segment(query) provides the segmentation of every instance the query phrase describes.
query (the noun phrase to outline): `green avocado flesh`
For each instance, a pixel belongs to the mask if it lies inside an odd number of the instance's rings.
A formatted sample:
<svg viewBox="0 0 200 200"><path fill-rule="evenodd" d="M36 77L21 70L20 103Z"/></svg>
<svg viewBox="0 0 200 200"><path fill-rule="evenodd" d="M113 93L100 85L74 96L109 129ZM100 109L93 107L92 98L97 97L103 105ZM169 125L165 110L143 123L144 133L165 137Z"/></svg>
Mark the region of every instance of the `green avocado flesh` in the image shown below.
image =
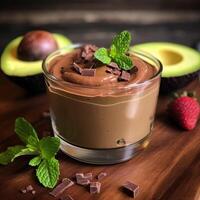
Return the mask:
<svg viewBox="0 0 200 200"><path fill-rule="evenodd" d="M2 54L1 59L1 68L4 73L9 76L13 76L22 77L36 75L41 73L42 71L42 60L36 61L24 61L17 58L17 50L18 46L22 39L22 37L17 37L17 38L11 41L6 47ZM66 47L67 45L71 44L71 41L63 35L55 33L57 34L53 34L56 40L59 47L60 48Z"/></svg>
<svg viewBox="0 0 200 200"><path fill-rule="evenodd" d="M162 77L168 78L173 77L177 77L184 76L188 74L191 74L200 70L200 53L197 51L189 47L182 45L173 43L163 42L152 42L148 43L145 43L136 45L132 47L131 46L131 50L137 51L141 51L146 52L152 55L158 59L160 60L163 65L163 68Z"/></svg>

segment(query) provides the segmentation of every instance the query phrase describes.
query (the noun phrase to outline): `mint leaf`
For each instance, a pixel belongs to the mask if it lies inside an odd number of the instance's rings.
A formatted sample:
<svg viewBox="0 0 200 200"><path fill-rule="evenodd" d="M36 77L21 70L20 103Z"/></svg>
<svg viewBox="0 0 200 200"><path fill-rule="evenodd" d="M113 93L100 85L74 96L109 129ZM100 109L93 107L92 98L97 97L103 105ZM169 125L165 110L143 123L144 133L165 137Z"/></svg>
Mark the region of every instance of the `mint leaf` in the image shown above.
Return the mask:
<svg viewBox="0 0 200 200"><path fill-rule="evenodd" d="M6 165L12 161L12 160L15 156L17 154L23 149L26 147L19 145L15 145L17 146L8 147L6 151L1 153L0 154L0 164L5 165Z"/></svg>
<svg viewBox="0 0 200 200"><path fill-rule="evenodd" d="M113 59L118 65L121 69L125 70L129 70L133 68L133 64L132 61L128 56L124 55L116 55Z"/></svg>
<svg viewBox="0 0 200 200"><path fill-rule="evenodd" d="M34 149L38 149L39 147L39 142L38 138L31 136L29 136L28 139L28 145L26 145L30 148Z"/></svg>
<svg viewBox="0 0 200 200"><path fill-rule="evenodd" d="M112 42L112 46L113 44L116 48L118 54L123 54L127 52L129 48L131 41L131 34L127 31L122 31L122 32L115 36Z"/></svg>
<svg viewBox="0 0 200 200"><path fill-rule="evenodd" d="M108 54L108 50L105 48L99 48L95 53L94 55L96 59L97 59L103 63L105 64L109 64L111 61L111 59Z"/></svg>
<svg viewBox="0 0 200 200"><path fill-rule="evenodd" d="M35 130L31 124L26 120L25 119L20 117L21 118L17 118L15 122L15 131L16 133L19 137L24 143L28 144L28 139L30 136L34 137L38 142L39 140L37 134Z"/></svg>
<svg viewBox="0 0 200 200"><path fill-rule="evenodd" d="M40 140L39 143L41 153L42 157L46 159L50 159L55 156L59 149L60 143L60 142L59 138L55 137L51 137L49 136L47 137L46 137Z"/></svg>
<svg viewBox="0 0 200 200"><path fill-rule="evenodd" d="M24 149L20 149L22 150L20 151L14 155L12 159L11 158L11 162L13 162L15 158L26 155L35 155L39 154L35 151L30 150L32 149L26 148L22 148Z"/></svg>
<svg viewBox="0 0 200 200"><path fill-rule="evenodd" d="M46 187L51 188L53 188L56 184L58 180L60 174L59 169L59 164L58 159L57 161L54 157L49 160L44 159L39 165L39 166L36 171L36 176L37 176L40 183Z"/></svg>
<svg viewBox="0 0 200 200"><path fill-rule="evenodd" d="M113 44L112 44L110 49L110 53L109 54L111 58L114 58L116 56L117 52L116 46Z"/></svg>
<svg viewBox="0 0 200 200"><path fill-rule="evenodd" d="M32 166L38 166L40 163L42 159L41 156L37 156L35 157L29 161L29 165Z"/></svg>

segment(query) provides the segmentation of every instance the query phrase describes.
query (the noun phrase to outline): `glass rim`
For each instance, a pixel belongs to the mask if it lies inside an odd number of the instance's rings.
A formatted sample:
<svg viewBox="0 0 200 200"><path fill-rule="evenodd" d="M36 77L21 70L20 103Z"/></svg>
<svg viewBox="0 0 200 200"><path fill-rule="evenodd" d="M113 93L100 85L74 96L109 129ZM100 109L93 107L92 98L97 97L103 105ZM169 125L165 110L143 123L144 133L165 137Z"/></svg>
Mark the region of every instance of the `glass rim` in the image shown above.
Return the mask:
<svg viewBox="0 0 200 200"><path fill-rule="evenodd" d="M161 73L163 69L163 66L161 62L157 58L150 54L146 52L142 51L131 51L131 53L136 55L142 56L148 59L149 59L155 63L159 66L159 70L149 79L144 81L145 82L137 83L130 83L125 85L108 87L107 85L101 86L95 86L83 85L75 83L73 83L60 79L57 78L50 73L46 68L48 59L49 59L53 56L59 55L63 55L58 53L60 53L63 51L71 48L72 49L78 48L84 45L85 44L80 43L76 43L76 44L69 45L63 48L59 49L55 51L50 54L43 60L42 65L43 74L52 81L62 84L65 86L75 87L79 87L91 89L128 89L134 87L140 87L144 86L149 83L155 80ZM65 53L67 53L66 51Z"/></svg>

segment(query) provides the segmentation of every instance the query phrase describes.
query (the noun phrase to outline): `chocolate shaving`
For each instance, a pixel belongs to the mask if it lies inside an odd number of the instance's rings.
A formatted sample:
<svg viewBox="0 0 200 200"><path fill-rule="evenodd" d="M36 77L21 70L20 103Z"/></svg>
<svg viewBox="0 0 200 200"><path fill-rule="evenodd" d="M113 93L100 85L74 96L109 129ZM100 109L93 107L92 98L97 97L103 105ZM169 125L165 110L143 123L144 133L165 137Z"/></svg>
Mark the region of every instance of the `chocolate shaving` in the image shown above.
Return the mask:
<svg viewBox="0 0 200 200"><path fill-rule="evenodd" d="M75 184L74 183L74 182L67 178L64 178L60 184L56 186L57 187L53 189L49 194L55 197L56 197L63 193L64 191L65 190Z"/></svg>
<svg viewBox="0 0 200 200"><path fill-rule="evenodd" d="M107 176L107 173L105 172L100 172L97 176L98 181L99 180L103 180L102 179Z"/></svg>
<svg viewBox="0 0 200 200"><path fill-rule="evenodd" d="M119 80L125 81L129 81L131 77L129 72L123 70L121 73L120 77L119 75Z"/></svg>
<svg viewBox="0 0 200 200"><path fill-rule="evenodd" d="M101 183L99 182L91 182L90 185L90 193L93 194L100 193L101 185Z"/></svg>
<svg viewBox="0 0 200 200"><path fill-rule="evenodd" d="M74 62L72 66L75 71L80 74L81 74L83 69L75 62Z"/></svg>
<svg viewBox="0 0 200 200"><path fill-rule="evenodd" d="M124 191L130 196L134 198L136 197L139 191L139 186L129 181L127 181L123 186Z"/></svg>
<svg viewBox="0 0 200 200"><path fill-rule="evenodd" d="M96 72L96 69L92 69L84 68L83 70L82 68L81 75L84 76L95 76Z"/></svg>
<svg viewBox="0 0 200 200"><path fill-rule="evenodd" d="M58 200L73 200L72 196L68 195L66 196L59 197L61 198Z"/></svg>

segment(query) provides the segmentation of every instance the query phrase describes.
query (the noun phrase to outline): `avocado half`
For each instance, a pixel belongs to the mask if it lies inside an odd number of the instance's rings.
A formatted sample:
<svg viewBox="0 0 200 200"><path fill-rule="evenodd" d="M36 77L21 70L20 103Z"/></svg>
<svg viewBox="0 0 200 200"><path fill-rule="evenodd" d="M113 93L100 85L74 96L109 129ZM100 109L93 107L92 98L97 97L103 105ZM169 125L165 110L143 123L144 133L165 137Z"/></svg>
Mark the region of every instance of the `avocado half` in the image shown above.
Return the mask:
<svg viewBox="0 0 200 200"><path fill-rule="evenodd" d="M168 93L176 90L185 86L200 75L200 53L197 51L189 47L182 45L174 43L162 42L151 42L149 43L144 43L136 45L131 48L131 50L137 51L141 51L146 52L153 55L155 57L160 60L163 65L163 67L160 91L162 93Z"/></svg>
<svg viewBox="0 0 200 200"><path fill-rule="evenodd" d="M23 37L21 36L20 36L11 41L6 47L3 52L1 56L1 69L4 73L9 79L28 91L28 92L32 94L36 94L41 93L45 91L45 85L44 78L42 72L42 60L36 61L25 61L18 59L17 54L17 49ZM57 42L59 48L61 48L65 47L70 44L72 44L70 40L64 36L60 34L54 33L53 35L55 38Z"/></svg>

